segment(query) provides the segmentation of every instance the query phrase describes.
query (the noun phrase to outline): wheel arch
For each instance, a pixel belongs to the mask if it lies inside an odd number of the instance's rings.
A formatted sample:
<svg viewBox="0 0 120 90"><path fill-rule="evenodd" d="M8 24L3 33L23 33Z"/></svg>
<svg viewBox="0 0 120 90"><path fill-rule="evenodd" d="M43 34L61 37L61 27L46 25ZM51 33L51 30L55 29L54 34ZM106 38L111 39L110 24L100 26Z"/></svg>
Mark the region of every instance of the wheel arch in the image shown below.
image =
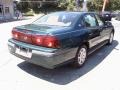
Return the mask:
<svg viewBox="0 0 120 90"><path fill-rule="evenodd" d="M90 47L89 42L84 42L83 45L85 45L87 47L87 51Z"/></svg>
<svg viewBox="0 0 120 90"><path fill-rule="evenodd" d="M77 54L80 48L80 47L85 45L87 47L87 51L90 47L89 44L89 42L83 42L80 46L79 44L79 48L77 50L76 54Z"/></svg>

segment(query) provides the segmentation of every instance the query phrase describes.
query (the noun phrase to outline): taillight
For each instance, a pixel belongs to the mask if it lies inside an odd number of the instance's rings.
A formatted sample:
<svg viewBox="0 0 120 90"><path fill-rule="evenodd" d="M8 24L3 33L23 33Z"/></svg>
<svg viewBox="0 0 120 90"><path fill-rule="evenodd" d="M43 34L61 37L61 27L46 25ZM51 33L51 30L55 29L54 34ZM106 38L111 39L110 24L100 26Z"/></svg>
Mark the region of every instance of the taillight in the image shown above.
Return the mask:
<svg viewBox="0 0 120 90"><path fill-rule="evenodd" d="M60 46L59 40L55 37L53 36L46 36L46 38L44 40L43 45L50 48L59 48Z"/></svg>
<svg viewBox="0 0 120 90"><path fill-rule="evenodd" d="M40 46L51 48L59 48L60 46L59 40L54 36L46 35L39 35L29 34L22 31L22 32L17 30L17 29L14 28L12 31L12 34L13 38L19 41L25 42L28 43L35 45Z"/></svg>
<svg viewBox="0 0 120 90"><path fill-rule="evenodd" d="M32 43L31 36L31 34L26 34L28 33L21 32L14 28L12 31L12 37L17 40L20 41L28 43Z"/></svg>
<svg viewBox="0 0 120 90"><path fill-rule="evenodd" d="M40 35L32 35L32 38L33 44L38 45L42 45L43 43L43 41L44 37Z"/></svg>
<svg viewBox="0 0 120 90"><path fill-rule="evenodd" d="M12 33L12 37L15 39L19 39L19 33L16 31L18 30L13 28Z"/></svg>
<svg viewBox="0 0 120 90"><path fill-rule="evenodd" d="M32 38L33 44L40 46L42 46L50 48L59 48L60 46L59 41L56 37L47 35L48 36L44 35L32 35Z"/></svg>

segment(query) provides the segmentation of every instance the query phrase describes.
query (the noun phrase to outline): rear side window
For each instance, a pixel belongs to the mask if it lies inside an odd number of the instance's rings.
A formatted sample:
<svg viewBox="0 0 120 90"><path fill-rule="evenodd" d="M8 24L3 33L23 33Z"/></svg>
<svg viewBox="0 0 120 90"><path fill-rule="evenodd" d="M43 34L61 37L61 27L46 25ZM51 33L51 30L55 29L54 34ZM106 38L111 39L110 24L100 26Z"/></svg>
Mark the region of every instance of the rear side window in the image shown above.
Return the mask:
<svg viewBox="0 0 120 90"><path fill-rule="evenodd" d="M84 16L84 18L85 26L88 27L93 27L97 26L96 17L95 19L94 15L88 15L90 14Z"/></svg>

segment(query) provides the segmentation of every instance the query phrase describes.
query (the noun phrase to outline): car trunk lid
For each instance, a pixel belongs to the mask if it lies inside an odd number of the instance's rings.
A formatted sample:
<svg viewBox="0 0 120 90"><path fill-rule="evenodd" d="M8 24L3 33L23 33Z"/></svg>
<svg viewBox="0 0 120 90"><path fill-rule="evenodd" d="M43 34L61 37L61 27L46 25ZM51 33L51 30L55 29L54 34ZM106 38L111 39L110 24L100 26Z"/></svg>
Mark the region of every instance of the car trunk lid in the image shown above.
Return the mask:
<svg viewBox="0 0 120 90"><path fill-rule="evenodd" d="M48 35L48 34L47 30L51 28L47 26L45 26L39 27L35 25L24 25L26 26L22 26L14 28L12 31L13 38L19 41L27 43L36 45L41 46L53 48L58 48L59 47L59 43L58 39L54 36Z"/></svg>

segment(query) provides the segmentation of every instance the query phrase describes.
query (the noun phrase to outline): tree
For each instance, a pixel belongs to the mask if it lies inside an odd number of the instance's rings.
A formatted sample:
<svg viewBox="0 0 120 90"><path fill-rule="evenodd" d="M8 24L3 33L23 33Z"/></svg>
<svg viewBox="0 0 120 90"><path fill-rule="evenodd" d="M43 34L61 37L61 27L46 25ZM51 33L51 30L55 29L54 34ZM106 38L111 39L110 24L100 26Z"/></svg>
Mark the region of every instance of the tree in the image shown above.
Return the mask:
<svg viewBox="0 0 120 90"><path fill-rule="evenodd" d="M89 0L88 2L88 6L87 4L89 11L101 11L103 6L103 0ZM109 0L109 1L106 6L105 10L108 11L120 10L120 0Z"/></svg>
<svg viewBox="0 0 120 90"><path fill-rule="evenodd" d="M75 0L60 0L60 4L59 7L63 8L70 11L74 11L76 9L76 5ZM80 8L82 8L82 2L84 1L81 0L80 3Z"/></svg>
<svg viewBox="0 0 120 90"><path fill-rule="evenodd" d="M35 11L38 11L36 10L40 11L41 10L42 11L43 10L46 9L44 10L49 11L50 7L51 7L54 5L52 4L46 7L44 7L43 5L42 10L39 8L41 8L40 5L40 3L36 2L28 2L31 1L40 1L38 0L20 0L22 1L18 4L18 8L22 11L24 11L32 9ZM72 11L75 10L76 6L75 5L75 0L58 0L59 2L58 7L60 8L58 9L64 10L68 10ZM88 1L87 5L88 9L88 11L102 11L103 4L103 0L86 0ZM108 2L105 9L107 11L111 11L120 10L120 0L109 0L109 4ZM55 11L56 10L52 10L58 8L56 7L55 7L51 10ZM81 3L82 5L82 2ZM82 9L82 6L81 7Z"/></svg>
<svg viewBox="0 0 120 90"><path fill-rule="evenodd" d="M113 11L118 10L120 10L120 0L110 0L109 3L110 3L107 7L108 9Z"/></svg>
<svg viewBox="0 0 120 90"><path fill-rule="evenodd" d="M89 0L88 3L87 7L88 5L88 10L91 11L101 11L102 9L103 4L103 0Z"/></svg>

